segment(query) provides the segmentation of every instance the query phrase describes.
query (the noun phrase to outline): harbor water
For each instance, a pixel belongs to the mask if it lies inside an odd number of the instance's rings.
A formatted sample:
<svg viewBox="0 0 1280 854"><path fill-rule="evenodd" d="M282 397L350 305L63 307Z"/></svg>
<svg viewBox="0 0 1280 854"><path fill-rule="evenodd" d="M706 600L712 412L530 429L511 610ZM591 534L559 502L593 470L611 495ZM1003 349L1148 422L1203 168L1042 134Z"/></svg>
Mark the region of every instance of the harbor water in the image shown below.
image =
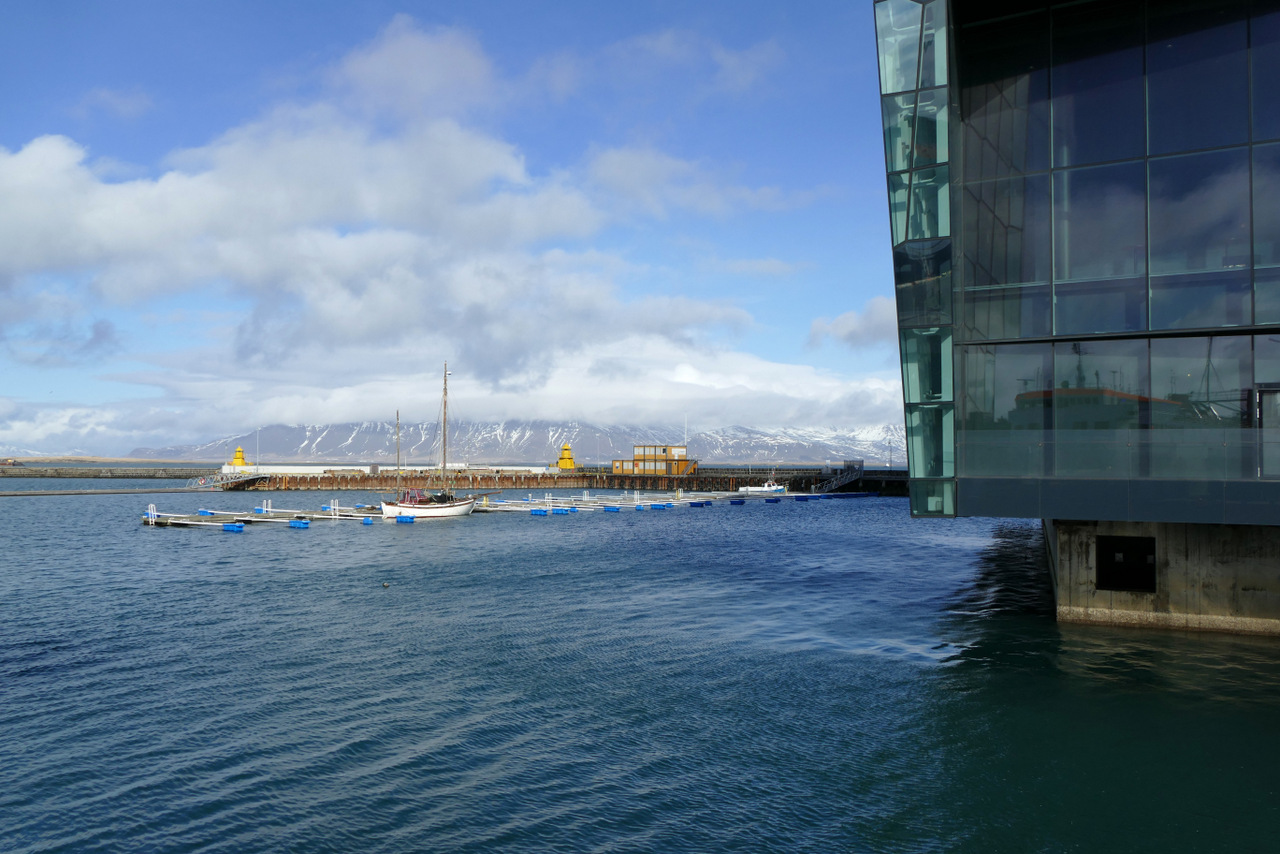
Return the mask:
<svg viewBox="0 0 1280 854"><path fill-rule="evenodd" d="M1002 520L909 520L906 499L869 498L536 517L504 513L407 525L342 522L246 526L244 533L142 526L148 502L170 512L250 508L263 494L0 498L0 849L9 852L445 851L450 852L1273 851L1280 810L1280 640L1056 625L1038 523ZM311 510L352 494L271 493L274 506Z"/></svg>

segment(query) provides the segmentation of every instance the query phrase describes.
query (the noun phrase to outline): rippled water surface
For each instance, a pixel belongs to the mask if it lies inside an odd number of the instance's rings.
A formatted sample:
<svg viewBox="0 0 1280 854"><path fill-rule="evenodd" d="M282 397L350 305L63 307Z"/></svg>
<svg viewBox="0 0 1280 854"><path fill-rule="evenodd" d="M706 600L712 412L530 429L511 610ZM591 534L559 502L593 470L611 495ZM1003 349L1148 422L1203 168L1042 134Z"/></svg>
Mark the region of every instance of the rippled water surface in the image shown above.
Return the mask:
<svg viewBox="0 0 1280 854"><path fill-rule="evenodd" d="M498 514L410 525L315 523L307 530L257 525L240 534L140 526L147 502L182 513L204 506L246 510L263 495L3 497L0 510L0 849L7 851L634 851L677 852L1273 850L1280 804L1280 641L1057 626L1036 523L984 520L909 520L904 499L856 499L544 517ZM330 493L274 493L275 506L318 509Z"/></svg>

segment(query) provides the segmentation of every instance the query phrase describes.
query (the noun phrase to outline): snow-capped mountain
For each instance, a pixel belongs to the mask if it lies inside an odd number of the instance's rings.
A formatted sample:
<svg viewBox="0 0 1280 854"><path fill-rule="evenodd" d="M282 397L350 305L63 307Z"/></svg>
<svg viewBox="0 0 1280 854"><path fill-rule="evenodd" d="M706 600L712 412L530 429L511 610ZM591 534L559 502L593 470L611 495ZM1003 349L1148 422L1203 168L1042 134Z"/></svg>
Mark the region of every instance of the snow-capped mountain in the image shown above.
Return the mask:
<svg viewBox="0 0 1280 854"><path fill-rule="evenodd" d="M557 459L561 446L569 443L579 464L591 465L631 457L633 444L685 444L684 427L643 425L597 425L574 422L527 421L463 422L449 425L449 458L451 462L492 463L549 463ZM765 430L733 426L688 435L689 456L706 463L838 463L847 459L864 459L869 464L905 461L905 435L901 424L860 429L808 428ZM250 461L389 462L396 459L395 423L382 421L325 425L272 425L251 433L227 437L204 444L133 449L131 457L149 459L221 461L230 460L236 447L242 447ZM434 422L400 424L400 458L408 465L431 465L439 461L438 425Z"/></svg>

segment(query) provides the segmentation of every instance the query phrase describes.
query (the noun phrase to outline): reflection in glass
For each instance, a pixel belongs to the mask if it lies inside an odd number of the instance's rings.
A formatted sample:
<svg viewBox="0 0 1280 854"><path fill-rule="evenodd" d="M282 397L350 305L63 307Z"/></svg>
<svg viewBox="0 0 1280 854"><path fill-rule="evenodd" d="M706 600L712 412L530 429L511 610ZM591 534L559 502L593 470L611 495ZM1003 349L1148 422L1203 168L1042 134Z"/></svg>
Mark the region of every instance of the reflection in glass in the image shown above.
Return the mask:
<svg viewBox="0 0 1280 854"><path fill-rule="evenodd" d="M912 131L915 112L915 93L886 96L882 98L882 107L886 161L886 172L904 171L911 168Z"/></svg>
<svg viewBox="0 0 1280 854"><path fill-rule="evenodd" d="M1049 159L1049 117L1048 72L1049 65L1048 12L1018 16L972 27L958 43L958 64L965 69L959 100L965 135L965 180L992 178L1048 169Z"/></svg>
<svg viewBox="0 0 1280 854"><path fill-rule="evenodd" d="M1252 195L1254 264L1260 266L1280 266L1280 144L1253 146L1253 191Z"/></svg>
<svg viewBox="0 0 1280 854"><path fill-rule="evenodd" d="M1054 174L1054 228L1055 254L1054 273L1056 281L1113 278L1145 275L1146 269L1146 169L1141 161L1063 171Z"/></svg>
<svg viewBox="0 0 1280 854"><path fill-rule="evenodd" d="M963 349L962 430L959 435L958 464L960 476L1042 476L1049 473L1046 449L1052 427L1052 352L1050 343L969 346Z"/></svg>
<svg viewBox="0 0 1280 854"><path fill-rule="evenodd" d="M1253 335L1254 359L1253 363L1256 386L1280 389L1280 331L1270 334Z"/></svg>
<svg viewBox="0 0 1280 854"><path fill-rule="evenodd" d="M1048 174L1029 177L970 183L965 186L962 197L962 220L965 228L966 288L1005 284L1049 282L1051 261L1050 240L1051 206Z"/></svg>
<svg viewBox="0 0 1280 854"><path fill-rule="evenodd" d="M922 8L916 0L884 0L875 5L876 25L882 95L915 89L919 54L919 45Z"/></svg>
<svg viewBox="0 0 1280 854"><path fill-rule="evenodd" d="M1271 324L1280 323L1280 268L1256 269L1254 273L1254 323L1259 324Z"/></svg>
<svg viewBox="0 0 1280 854"><path fill-rule="evenodd" d="M948 143L947 100L945 88L919 92L919 104L916 116L913 168L949 161Z"/></svg>
<svg viewBox="0 0 1280 854"><path fill-rule="evenodd" d="M900 326L938 325L951 324L952 318L951 240L943 238L937 240L906 243L896 249L893 254L895 275L898 318Z"/></svg>
<svg viewBox="0 0 1280 854"><path fill-rule="evenodd" d="M947 82L947 67L946 0L931 0L924 8L919 87L945 86Z"/></svg>
<svg viewBox="0 0 1280 854"><path fill-rule="evenodd" d="M1148 474L1153 477L1205 478L1240 478L1254 457L1248 451L1249 439L1241 432L1252 428L1252 357L1250 336L1153 339L1150 348L1152 395L1151 401Z"/></svg>
<svg viewBox="0 0 1280 854"><path fill-rule="evenodd" d="M1051 331L1052 307L1050 287L1046 286L1003 287L966 291L964 298L964 333L967 340L1012 339L1048 336Z"/></svg>
<svg viewBox="0 0 1280 854"><path fill-rule="evenodd" d="M949 170L945 165L934 168L919 170L911 174L910 210L908 220L908 239L925 239L950 236Z"/></svg>
<svg viewBox="0 0 1280 854"><path fill-rule="evenodd" d="M1250 28L1251 56L1252 60L1253 138L1259 140L1280 138L1280 10L1271 2L1272 10L1263 10L1255 3Z"/></svg>
<svg viewBox="0 0 1280 854"><path fill-rule="evenodd" d="M909 186L908 172L888 175L888 187L892 237L895 247L906 239Z"/></svg>
<svg viewBox="0 0 1280 854"><path fill-rule="evenodd" d="M1054 166L1063 167L1143 156L1146 145L1144 63L1144 25L1142 0L1106 0L1053 11L1053 94L1052 98Z"/></svg>
<svg viewBox="0 0 1280 854"><path fill-rule="evenodd" d="M952 336L950 327L902 329L900 342L903 375L904 399L905 403L928 403L952 400L953 365Z"/></svg>
<svg viewBox="0 0 1280 854"><path fill-rule="evenodd" d="M955 515L955 482L950 480L941 480L937 481L911 481L909 485L909 501L911 514L915 517L942 517Z"/></svg>
<svg viewBox="0 0 1280 854"><path fill-rule="evenodd" d="M1056 475L1063 476L1129 477L1140 472L1132 448L1141 444L1135 432L1148 423L1150 408L1147 342L1143 339L1105 341L1061 342L1054 344L1055 387L1053 393L1053 404Z"/></svg>
<svg viewBox="0 0 1280 854"><path fill-rule="evenodd" d="M1237 0L1180 1L1149 4L1147 67L1149 150L1152 155L1242 143L1248 141L1249 123L1246 4Z"/></svg>
<svg viewBox="0 0 1280 854"><path fill-rule="evenodd" d="M1057 284L1054 289L1054 328L1056 333L1068 335L1142 331L1147 329L1147 282L1143 277L1089 282L1070 282Z"/></svg>
<svg viewBox="0 0 1280 854"><path fill-rule="evenodd" d="M1251 301L1250 272L1246 269L1222 272L1189 274L1172 276L1152 277L1150 281L1151 329L1182 329L1239 326L1251 323Z"/></svg>
<svg viewBox="0 0 1280 854"><path fill-rule="evenodd" d="M1150 160L1150 270L1153 275L1201 270L1247 269L1250 263L1249 209L1242 203L1249 195L1249 165L1247 148L1241 148Z"/></svg>
<svg viewBox="0 0 1280 854"><path fill-rule="evenodd" d="M906 424L909 477L954 477L954 416L953 405L949 403L936 405L908 405L906 411Z"/></svg>

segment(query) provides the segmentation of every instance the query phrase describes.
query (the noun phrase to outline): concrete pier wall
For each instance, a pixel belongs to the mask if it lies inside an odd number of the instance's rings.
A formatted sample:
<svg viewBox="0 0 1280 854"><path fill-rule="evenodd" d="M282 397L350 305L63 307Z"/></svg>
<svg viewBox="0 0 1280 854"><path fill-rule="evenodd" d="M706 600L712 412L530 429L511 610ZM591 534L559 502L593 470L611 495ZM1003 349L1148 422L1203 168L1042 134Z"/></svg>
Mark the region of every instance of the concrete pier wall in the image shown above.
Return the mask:
<svg viewBox="0 0 1280 854"><path fill-rule="evenodd" d="M1280 635L1280 527L1138 522L1053 521L1045 521L1046 542L1054 582L1058 620L1067 622Z"/></svg>

